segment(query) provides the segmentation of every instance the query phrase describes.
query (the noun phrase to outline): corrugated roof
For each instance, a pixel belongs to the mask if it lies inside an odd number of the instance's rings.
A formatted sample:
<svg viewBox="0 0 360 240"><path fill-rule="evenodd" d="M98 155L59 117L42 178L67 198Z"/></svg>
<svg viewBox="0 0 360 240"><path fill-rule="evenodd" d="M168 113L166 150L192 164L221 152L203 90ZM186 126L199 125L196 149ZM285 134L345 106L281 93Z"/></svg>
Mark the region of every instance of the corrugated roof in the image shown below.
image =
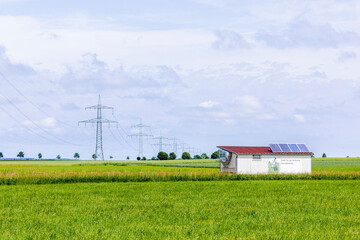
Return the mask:
<svg viewBox="0 0 360 240"><path fill-rule="evenodd" d="M271 148L269 147L249 146L217 146L218 148L231 152L238 154L266 154L285 155L311 155L314 153L308 152L275 152L277 153L272 152Z"/></svg>

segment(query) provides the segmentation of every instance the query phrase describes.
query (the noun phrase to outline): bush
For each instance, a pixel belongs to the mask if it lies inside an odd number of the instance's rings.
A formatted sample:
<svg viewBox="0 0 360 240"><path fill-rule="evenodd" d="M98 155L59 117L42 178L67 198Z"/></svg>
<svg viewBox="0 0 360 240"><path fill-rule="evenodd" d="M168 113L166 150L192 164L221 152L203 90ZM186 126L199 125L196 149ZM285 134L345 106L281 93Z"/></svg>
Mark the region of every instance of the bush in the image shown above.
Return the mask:
<svg viewBox="0 0 360 240"><path fill-rule="evenodd" d="M195 156L194 154L194 159L201 159L201 156L197 154Z"/></svg>
<svg viewBox="0 0 360 240"><path fill-rule="evenodd" d="M215 152L211 154L211 159L218 159L219 158L218 153L218 151L215 151Z"/></svg>
<svg viewBox="0 0 360 240"><path fill-rule="evenodd" d="M140 156L138 156L137 159L138 161L141 160Z"/></svg>
<svg viewBox="0 0 360 240"><path fill-rule="evenodd" d="M176 155L174 152L171 152L169 155L169 159L171 160L175 160L177 156Z"/></svg>
<svg viewBox="0 0 360 240"><path fill-rule="evenodd" d="M328 157L326 155L326 153L323 153L322 157L324 158Z"/></svg>
<svg viewBox="0 0 360 240"><path fill-rule="evenodd" d="M142 160L146 160L146 159L145 155L142 159Z"/></svg>
<svg viewBox="0 0 360 240"><path fill-rule="evenodd" d="M157 157L158 157L159 160L168 160L169 158L168 154L164 152L159 152Z"/></svg>
<svg viewBox="0 0 360 240"><path fill-rule="evenodd" d="M204 159L209 159L208 155L206 153L202 153L204 154L201 154L201 158Z"/></svg>
<svg viewBox="0 0 360 240"><path fill-rule="evenodd" d="M183 160L187 159L191 159L191 157L190 153L186 152L185 152L182 154L182 158Z"/></svg>

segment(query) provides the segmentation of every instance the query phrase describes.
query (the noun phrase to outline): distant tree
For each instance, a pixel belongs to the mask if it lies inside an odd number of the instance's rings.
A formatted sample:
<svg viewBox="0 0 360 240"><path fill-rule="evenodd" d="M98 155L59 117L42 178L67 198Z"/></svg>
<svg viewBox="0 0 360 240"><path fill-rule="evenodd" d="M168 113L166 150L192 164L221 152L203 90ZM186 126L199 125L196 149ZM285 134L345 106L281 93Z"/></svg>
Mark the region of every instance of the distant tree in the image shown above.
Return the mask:
<svg viewBox="0 0 360 240"><path fill-rule="evenodd" d="M56 157L58 160L62 158L61 157L60 155L56 155L58 156Z"/></svg>
<svg viewBox="0 0 360 240"><path fill-rule="evenodd" d="M24 158L24 152L22 151L20 151L17 156L17 157L22 158Z"/></svg>
<svg viewBox="0 0 360 240"><path fill-rule="evenodd" d="M126 159L129 160L130 158L128 155Z"/></svg>
<svg viewBox="0 0 360 240"><path fill-rule="evenodd" d="M97 155L95 154L93 154L92 157L95 161L97 159Z"/></svg>
<svg viewBox="0 0 360 240"><path fill-rule="evenodd" d="M218 151L215 151L215 152L211 154L211 159L218 159L219 158L218 153Z"/></svg>
<svg viewBox="0 0 360 240"><path fill-rule="evenodd" d="M80 157L79 153L75 153L74 156L75 159L79 159Z"/></svg>
<svg viewBox="0 0 360 240"><path fill-rule="evenodd" d="M113 159L113 156L108 157L111 159Z"/></svg>
<svg viewBox="0 0 360 240"><path fill-rule="evenodd" d="M182 157L183 160L187 159L191 159L191 157L190 153L186 152L183 152Z"/></svg>
<svg viewBox="0 0 360 240"><path fill-rule="evenodd" d="M38 153L38 159L42 159L42 154L40 153Z"/></svg>
<svg viewBox="0 0 360 240"><path fill-rule="evenodd" d="M0 152L0 159L4 157L2 152Z"/></svg>
<svg viewBox="0 0 360 240"><path fill-rule="evenodd" d="M174 152L171 152L169 155L169 159L171 160L175 160L177 156L176 155Z"/></svg>
<svg viewBox="0 0 360 240"><path fill-rule="evenodd" d="M142 159L142 160L146 160L146 159L145 155Z"/></svg>
<svg viewBox="0 0 360 240"><path fill-rule="evenodd" d="M326 155L326 153L323 153L322 157L324 158L328 157Z"/></svg>
<svg viewBox="0 0 360 240"><path fill-rule="evenodd" d="M139 156L138 155L137 160L141 160L141 157Z"/></svg>
<svg viewBox="0 0 360 240"><path fill-rule="evenodd" d="M201 159L201 156L197 154L195 156L194 154L194 159Z"/></svg>
<svg viewBox="0 0 360 240"><path fill-rule="evenodd" d="M202 153L204 154L201 154L201 158L204 159L209 159L208 155L206 153Z"/></svg>
<svg viewBox="0 0 360 240"><path fill-rule="evenodd" d="M168 154L165 152L159 152L157 156L158 159L161 160L168 160L169 158Z"/></svg>
<svg viewBox="0 0 360 240"><path fill-rule="evenodd" d="M153 156L151 159L152 160L156 160L156 157Z"/></svg>

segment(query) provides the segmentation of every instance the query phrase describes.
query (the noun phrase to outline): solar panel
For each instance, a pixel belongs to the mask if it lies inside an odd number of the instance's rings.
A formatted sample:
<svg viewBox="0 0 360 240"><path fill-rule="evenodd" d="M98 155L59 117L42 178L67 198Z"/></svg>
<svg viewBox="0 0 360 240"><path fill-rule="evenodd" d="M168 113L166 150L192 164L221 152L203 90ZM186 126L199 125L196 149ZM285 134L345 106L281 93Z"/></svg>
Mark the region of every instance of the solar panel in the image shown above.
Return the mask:
<svg viewBox="0 0 360 240"><path fill-rule="evenodd" d="M278 144L271 144L269 145L272 151L275 152L282 152L282 151L279 146Z"/></svg>
<svg viewBox="0 0 360 240"><path fill-rule="evenodd" d="M291 152L291 150L288 145L289 144L279 144L280 147L283 152Z"/></svg>
<svg viewBox="0 0 360 240"><path fill-rule="evenodd" d="M288 145L292 152L300 152L300 150L298 146L296 145L298 144L288 144Z"/></svg>
<svg viewBox="0 0 360 240"><path fill-rule="evenodd" d="M297 144L297 145L299 148L301 152L310 152L310 151L305 144Z"/></svg>

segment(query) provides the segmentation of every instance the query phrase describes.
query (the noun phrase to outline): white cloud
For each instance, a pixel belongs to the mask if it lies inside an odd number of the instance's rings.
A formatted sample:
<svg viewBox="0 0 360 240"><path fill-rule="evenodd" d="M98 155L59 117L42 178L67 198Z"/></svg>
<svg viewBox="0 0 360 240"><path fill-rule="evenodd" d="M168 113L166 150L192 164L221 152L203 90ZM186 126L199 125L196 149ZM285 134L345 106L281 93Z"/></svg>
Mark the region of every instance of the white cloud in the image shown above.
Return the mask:
<svg viewBox="0 0 360 240"><path fill-rule="evenodd" d="M214 107L218 105L219 105L219 103L215 101L206 101L199 104L200 107L209 109Z"/></svg>
<svg viewBox="0 0 360 240"><path fill-rule="evenodd" d="M299 47L322 48L336 48L343 45L351 45L360 46L360 36L356 32L350 31L335 30L330 24L319 25L315 25L306 20L296 20L290 23L289 23L285 30L277 31L273 31L269 30L263 31L259 31L256 36L257 40L265 42L269 46L280 48Z"/></svg>
<svg viewBox="0 0 360 240"><path fill-rule="evenodd" d="M35 128L41 127L46 128L56 128L57 126L57 122L54 118L50 117L48 117L38 121L31 121L27 120L22 122L23 125L28 127Z"/></svg>
<svg viewBox="0 0 360 240"><path fill-rule="evenodd" d="M296 121L299 122L305 122L305 116L301 114L295 114L293 115Z"/></svg>
<svg viewBox="0 0 360 240"><path fill-rule="evenodd" d="M225 50L244 49L250 48L250 44L244 39L244 37L237 33L233 31L223 30L222 31L218 30L220 31L215 31L215 34L217 38L217 40L212 43L212 46L216 49Z"/></svg>
<svg viewBox="0 0 360 240"><path fill-rule="evenodd" d="M238 106L240 111L250 112L251 113L258 112L262 107L262 105L258 98L257 98L253 96L246 95L244 96L239 96L234 98L234 101L237 106Z"/></svg>

